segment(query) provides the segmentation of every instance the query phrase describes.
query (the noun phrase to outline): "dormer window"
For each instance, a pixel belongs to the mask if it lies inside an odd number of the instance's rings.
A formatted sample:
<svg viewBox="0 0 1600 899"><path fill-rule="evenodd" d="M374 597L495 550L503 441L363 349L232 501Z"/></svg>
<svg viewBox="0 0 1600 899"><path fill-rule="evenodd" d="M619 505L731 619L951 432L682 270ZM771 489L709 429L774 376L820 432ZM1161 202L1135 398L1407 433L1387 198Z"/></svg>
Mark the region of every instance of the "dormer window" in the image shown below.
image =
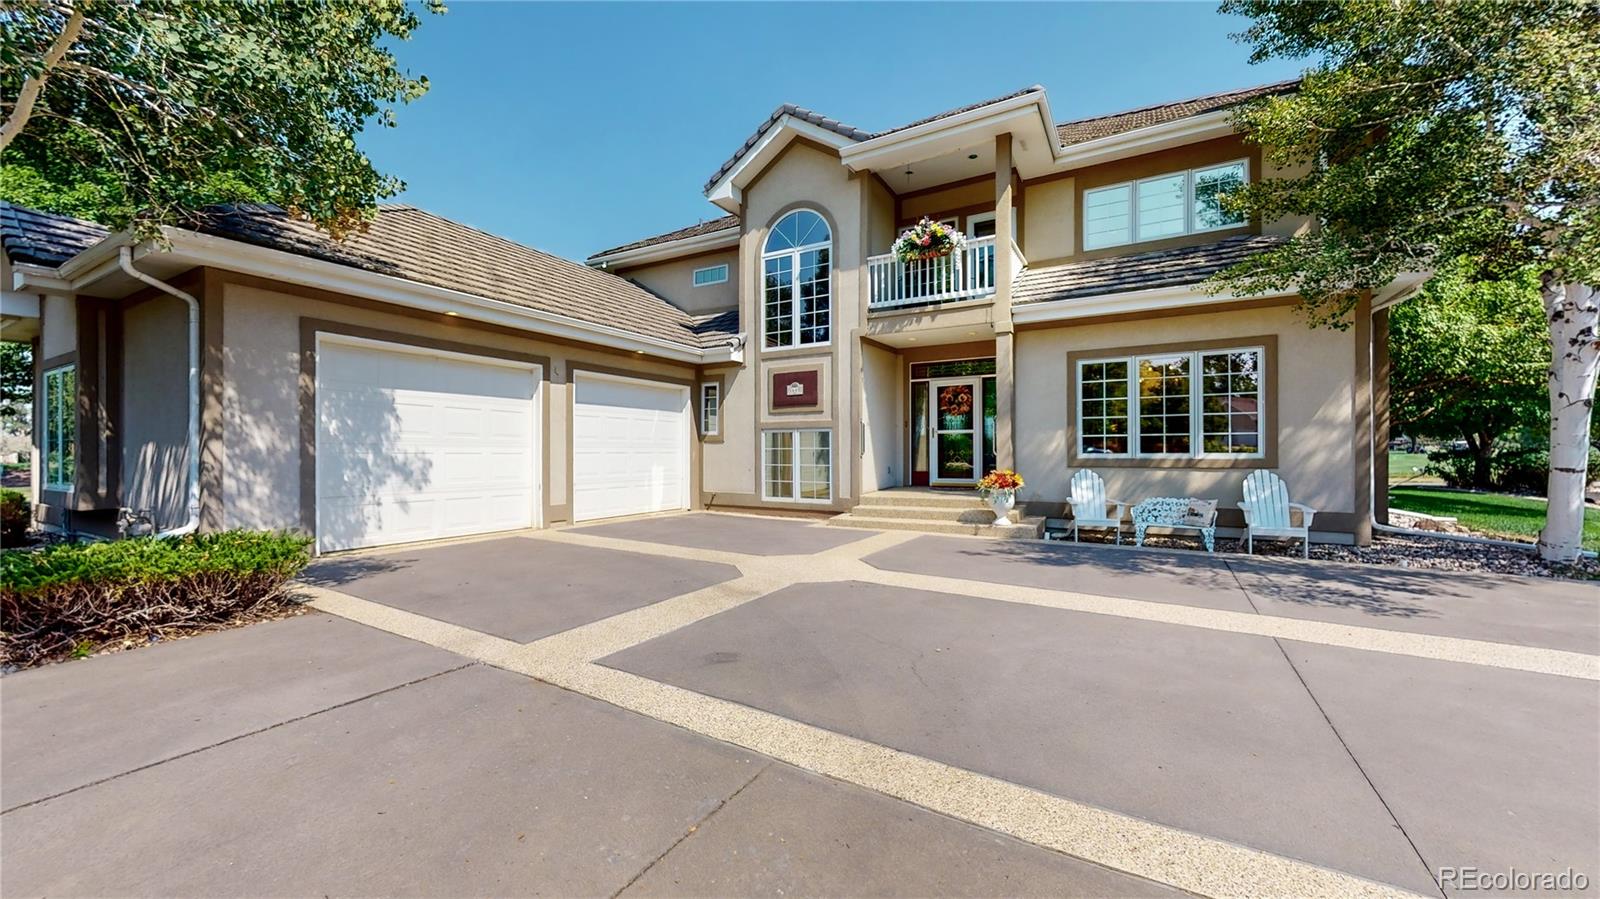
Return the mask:
<svg viewBox="0 0 1600 899"><path fill-rule="evenodd" d="M1165 174L1084 191L1083 197L1083 247L1085 251L1235 227L1244 223L1244 216L1223 209L1221 196L1245 185L1248 179L1247 162L1240 160L1219 165Z"/></svg>
<svg viewBox="0 0 1600 899"><path fill-rule="evenodd" d="M763 346L769 349L829 344L831 336L831 231L826 221L816 212L803 209L786 214L770 231L762 254Z"/></svg>

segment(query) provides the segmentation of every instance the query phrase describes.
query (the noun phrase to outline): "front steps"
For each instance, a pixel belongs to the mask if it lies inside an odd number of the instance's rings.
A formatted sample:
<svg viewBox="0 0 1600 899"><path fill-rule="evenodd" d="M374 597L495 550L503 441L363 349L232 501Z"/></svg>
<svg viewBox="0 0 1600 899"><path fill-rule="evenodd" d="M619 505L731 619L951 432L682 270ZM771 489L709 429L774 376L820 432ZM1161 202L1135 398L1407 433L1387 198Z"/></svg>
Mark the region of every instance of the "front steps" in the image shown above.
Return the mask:
<svg viewBox="0 0 1600 899"><path fill-rule="evenodd" d="M862 495L860 504L850 511L829 519L829 525L877 530L897 530L939 534L987 536L1002 539L1037 538L1042 537L1044 522L1043 516L1023 517L1020 509L1012 511L1012 527L995 527L993 511L973 492L924 488L895 488Z"/></svg>

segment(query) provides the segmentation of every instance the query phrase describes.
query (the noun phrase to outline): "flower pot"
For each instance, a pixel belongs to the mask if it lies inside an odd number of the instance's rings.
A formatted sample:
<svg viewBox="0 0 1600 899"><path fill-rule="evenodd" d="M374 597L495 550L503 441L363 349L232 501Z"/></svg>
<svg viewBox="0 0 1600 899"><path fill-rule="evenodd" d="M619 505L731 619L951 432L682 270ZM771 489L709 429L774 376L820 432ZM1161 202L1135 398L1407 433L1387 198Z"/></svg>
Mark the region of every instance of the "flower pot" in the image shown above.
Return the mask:
<svg viewBox="0 0 1600 899"><path fill-rule="evenodd" d="M994 526L1008 527L1012 524L1008 516L1015 506L1015 496L1014 491L1006 490L994 490L988 497L988 502L995 516Z"/></svg>

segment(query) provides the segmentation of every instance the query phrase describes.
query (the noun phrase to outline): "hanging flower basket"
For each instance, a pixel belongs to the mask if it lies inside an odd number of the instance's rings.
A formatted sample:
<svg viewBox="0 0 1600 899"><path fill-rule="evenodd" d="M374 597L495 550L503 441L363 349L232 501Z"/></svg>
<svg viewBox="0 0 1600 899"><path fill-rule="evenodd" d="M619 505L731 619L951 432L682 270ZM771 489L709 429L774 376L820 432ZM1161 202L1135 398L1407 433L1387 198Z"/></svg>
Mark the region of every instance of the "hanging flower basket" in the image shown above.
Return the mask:
<svg viewBox="0 0 1600 899"><path fill-rule="evenodd" d="M967 241L963 233L944 224L924 217L915 225L906 231L895 241L892 250L897 259L904 263L945 257L963 248Z"/></svg>

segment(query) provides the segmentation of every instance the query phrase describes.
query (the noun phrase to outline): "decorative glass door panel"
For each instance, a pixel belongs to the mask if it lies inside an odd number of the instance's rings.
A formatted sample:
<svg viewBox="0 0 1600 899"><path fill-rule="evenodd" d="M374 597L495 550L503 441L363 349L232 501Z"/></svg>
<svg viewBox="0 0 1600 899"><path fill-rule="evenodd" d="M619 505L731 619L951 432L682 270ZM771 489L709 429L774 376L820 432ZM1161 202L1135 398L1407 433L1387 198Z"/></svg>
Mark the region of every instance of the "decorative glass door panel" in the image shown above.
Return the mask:
<svg viewBox="0 0 1600 899"><path fill-rule="evenodd" d="M972 484L981 476L979 452L982 431L980 426L982 390L981 380L976 378L936 380L930 382L933 447L932 484Z"/></svg>

